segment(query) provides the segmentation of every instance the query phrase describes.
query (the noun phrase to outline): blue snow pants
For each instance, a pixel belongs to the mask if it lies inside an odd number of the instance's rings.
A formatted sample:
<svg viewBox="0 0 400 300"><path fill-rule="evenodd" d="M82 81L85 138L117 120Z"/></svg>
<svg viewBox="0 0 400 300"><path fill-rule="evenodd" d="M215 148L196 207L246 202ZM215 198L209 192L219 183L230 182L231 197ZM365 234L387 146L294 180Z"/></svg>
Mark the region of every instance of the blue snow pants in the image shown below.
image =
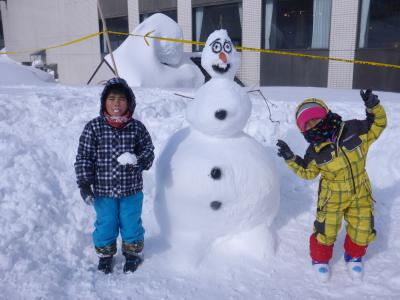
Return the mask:
<svg viewBox="0 0 400 300"><path fill-rule="evenodd" d="M121 233L122 241L129 244L144 240L144 230L141 218L143 199L143 193L141 192L125 197L120 198L100 197L95 197L94 206L96 213L95 229L93 233L93 239L95 247L102 247L111 245L115 243L119 234L119 230Z"/></svg>

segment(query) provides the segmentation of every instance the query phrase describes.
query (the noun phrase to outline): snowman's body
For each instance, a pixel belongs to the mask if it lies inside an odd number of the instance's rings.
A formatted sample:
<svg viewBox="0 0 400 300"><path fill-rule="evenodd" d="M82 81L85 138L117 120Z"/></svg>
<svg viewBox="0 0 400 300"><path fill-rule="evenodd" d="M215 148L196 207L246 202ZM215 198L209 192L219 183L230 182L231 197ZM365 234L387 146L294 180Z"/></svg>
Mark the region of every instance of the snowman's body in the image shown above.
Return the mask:
<svg viewBox="0 0 400 300"><path fill-rule="evenodd" d="M210 80L196 92L195 100L187 105L187 119L190 126L175 133L169 140L157 162L157 185L155 209L162 235L166 238L174 255L171 259L178 265L184 264L195 265L216 252L226 255L235 254L264 259L272 255L274 243L269 227L279 207L279 184L273 164L265 148L255 140L243 132L251 111L251 102L244 90L230 79L220 76Z"/></svg>
<svg viewBox="0 0 400 300"><path fill-rule="evenodd" d="M170 140L160 157L158 167L161 167L158 180L158 200L162 202L157 204L158 217L162 233L172 248L175 255L174 260L195 265L215 250L219 252L226 250L226 254L236 254L255 257L262 260L273 254L274 241L269 231L269 226L276 214L279 204L279 184L271 162L264 148L252 138L245 134L223 139L208 136L188 128L177 132Z"/></svg>

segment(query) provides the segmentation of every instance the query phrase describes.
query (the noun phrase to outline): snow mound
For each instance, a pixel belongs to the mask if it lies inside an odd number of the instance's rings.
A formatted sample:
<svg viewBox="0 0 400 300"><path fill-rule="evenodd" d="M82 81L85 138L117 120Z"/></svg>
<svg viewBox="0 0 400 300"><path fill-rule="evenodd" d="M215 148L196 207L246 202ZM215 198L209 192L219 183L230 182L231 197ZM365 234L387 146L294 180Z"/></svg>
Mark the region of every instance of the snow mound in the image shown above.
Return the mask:
<svg viewBox="0 0 400 300"><path fill-rule="evenodd" d="M28 66L24 66L14 61L4 54L0 55L0 85L18 85L22 84L27 85L41 85L50 82L54 82L53 77L49 74L33 67ZM0 51L1 52L6 51L4 49Z"/></svg>

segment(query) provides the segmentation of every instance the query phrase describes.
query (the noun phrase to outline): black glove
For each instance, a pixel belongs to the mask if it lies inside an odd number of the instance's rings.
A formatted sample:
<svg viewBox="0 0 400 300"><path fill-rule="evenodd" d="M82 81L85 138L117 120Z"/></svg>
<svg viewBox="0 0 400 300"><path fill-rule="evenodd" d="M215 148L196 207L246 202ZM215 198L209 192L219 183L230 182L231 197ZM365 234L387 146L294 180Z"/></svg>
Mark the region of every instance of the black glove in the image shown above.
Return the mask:
<svg viewBox="0 0 400 300"><path fill-rule="evenodd" d="M276 145L278 146L278 156L282 157L286 160L290 160L294 158L295 156L293 152L292 152L290 148L284 141L280 140L279 139Z"/></svg>
<svg viewBox="0 0 400 300"><path fill-rule="evenodd" d="M377 95L376 95L372 93L372 89L368 89L364 92L361 88L360 93L366 107L370 109L376 106L380 102Z"/></svg>
<svg viewBox="0 0 400 300"><path fill-rule="evenodd" d="M90 184L83 184L79 186L80 190L80 193L83 200L87 205L93 205L94 201L94 194L93 192Z"/></svg>

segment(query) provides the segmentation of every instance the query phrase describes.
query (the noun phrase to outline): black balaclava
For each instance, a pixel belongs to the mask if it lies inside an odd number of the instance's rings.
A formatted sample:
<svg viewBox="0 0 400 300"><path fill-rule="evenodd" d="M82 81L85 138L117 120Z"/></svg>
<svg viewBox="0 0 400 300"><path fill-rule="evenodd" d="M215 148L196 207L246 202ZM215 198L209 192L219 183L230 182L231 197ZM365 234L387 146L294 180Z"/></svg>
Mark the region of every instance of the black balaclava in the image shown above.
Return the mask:
<svg viewBox="0 0 400 300"><path fill-rule="evenodd" d="M317 125L304 132L303 134L305 138L311 145L316 146L321 143L329 140L333 141L336 137L337 132L340 127L342 120L341 116L335 113L329 111L326 117L320 121Z"/></svg>

